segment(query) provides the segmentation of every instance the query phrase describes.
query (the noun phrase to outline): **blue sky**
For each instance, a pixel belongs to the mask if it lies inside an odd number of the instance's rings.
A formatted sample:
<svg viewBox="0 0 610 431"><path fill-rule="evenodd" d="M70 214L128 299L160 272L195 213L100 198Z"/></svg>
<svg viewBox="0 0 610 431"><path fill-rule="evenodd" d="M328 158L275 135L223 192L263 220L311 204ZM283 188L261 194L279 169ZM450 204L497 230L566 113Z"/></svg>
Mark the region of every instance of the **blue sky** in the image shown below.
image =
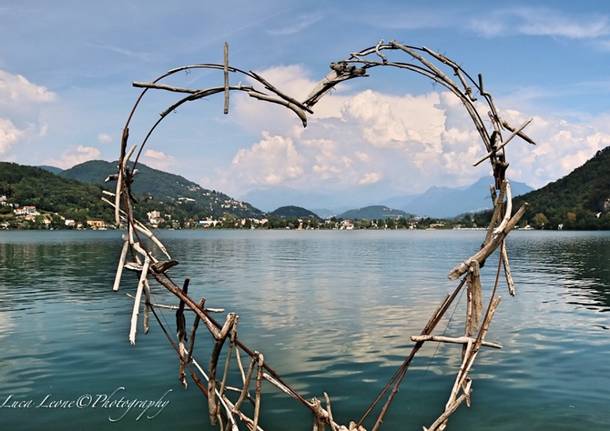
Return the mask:
<svg viewBox="0 0 610 431"><path fill-rule="evenodd" d="M65 167L91 158L116 159L121 126L137 93L129 83L149 79L177 65L199 62L222 62L222 42L229 41L232 65L258 71L298 98L327 73L329 63L384 39L431 47L455 59L474 75L481 71L501 110L516 123L533 116L531 132L539 144L535 149L522 142L511 143L511 177L538 187L569 172L610 142L610 8L606 2L448 2L313 2L273 1L251 2L132 2L33 1L0 3L0 159L35 165L48 163ZM244 197L252 190L346 194L364 201L421 191L431 185L464 185L486 174L488 168L472 169L471 163L482 150L462 112L440 89L418 77L394 71L381 71L366 79L352 81L334 93L305 133L280 109L233 97L230 116L222 115L222 95L179 110L151 141L145 163L183 175L204 185ZM135 138L173 98L161 94L149 99L131 133ZM209 72L181 77L183 84L202 88L222 82L222 75Z"/></svg>

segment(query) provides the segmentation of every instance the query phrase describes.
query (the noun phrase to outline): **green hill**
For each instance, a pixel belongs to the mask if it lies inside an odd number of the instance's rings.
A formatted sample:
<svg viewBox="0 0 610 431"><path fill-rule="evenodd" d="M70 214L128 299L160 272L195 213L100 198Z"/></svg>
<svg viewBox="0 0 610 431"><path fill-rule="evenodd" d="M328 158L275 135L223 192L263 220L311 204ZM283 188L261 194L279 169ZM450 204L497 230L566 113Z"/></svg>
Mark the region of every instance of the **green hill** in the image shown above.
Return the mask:
<svg viewBox="0 0 610 431"><path fill-rule="evenodd" d="M63 171L62 169L54 166L44 165L37 166L37 167L44 170L45 170L54 174L58 174Z"/></svg>
<svg viewBox="0 0 610 431"><path fill-rule="evenodd" d="M524 218L531 226L555 229L562 223L564 229L610 229L610 146L598 151L595 156L566 176L539 189L518 197L514 200L516 208L523 202L529 202L529 208Z"/></svg>
<svg viewBox="0 0 610 431"><path fill-rule="evenodd" d="M301 207L295 206L283 206L275 210L268 214L271 217L281 218L288 219L314 219L319 220L320 218L318 215L311 211Z"/></svg>
<svg viewBox="0 0 610 431"><path fill-rule="evenodd" d="M218 217L227 214L236 217L258 217L263 213L248 203L236 200L220 192L205 189L181 176L154 169L140 163L137 167L137 172L132 187L135 196L146 199L146 207L175 215L179 218L190 216L201 218L211 216ZM93 160L75 166L60 173L62 177L74 179L83 182L95 184L110 190L114 190L115 183L104 183L106 176L116 173L117 162L110 162L99 160Z"/></svg>
<svg viewBox="0 0 610 431"><path fill-rule="evenodd" d="M43 227L42 218L52 219L51 227L64 227L64 219L73 219L85 225L87 219L101 219L111 223L114 219L114 213L109 205L101 201L102 188L114 191L114 183L104 183L104 179L110 174L114 173L116 164L103 161L92 161L81 164L57 174L50 172L47 167L33 167L12 163L0 162L0 196L6 196L6 201L0 202L0 226L19 227ZM233 226L236 219L262 216L262 212L248 204L234 199L222 193L204 189L198 185L182 177L153 169L143 165L138 165L139 172L134 183L134 193L138 201L135 210L136 217L145 222L149 220L147 212L158 211L160 216L153 222L161 227L195 227L199 220L209 217L228 217L227 226ZM35 220L27 221L24 216L17 216L13 209L33 204L41 215Z"/></svg>
<svg viewBox="0 0 610 431"><path fill-rule="evenodd" d="M364 220L368 220L392 218L398 218L402 217L407 218L411 218L412 216L404 211L390 208L382 205L374 205L356 209L354 209L344 212L337 217L341 219Z"/></svg>
<svg viewBox="0 0 610 431"><path fill-rule="evenodd" d="M62 216L84 222L87 218L99 218L110 221L113 215L107 205L100 200L102 190L99 186L81 183L77 181L61 177L41 168L21 165L13 163L0 162L0 195L7 196L7 203L20 206L33 205L42 211L61 214ZM13 207L6 205L1 207L2 219L6 220L12 217Z"/></svg>

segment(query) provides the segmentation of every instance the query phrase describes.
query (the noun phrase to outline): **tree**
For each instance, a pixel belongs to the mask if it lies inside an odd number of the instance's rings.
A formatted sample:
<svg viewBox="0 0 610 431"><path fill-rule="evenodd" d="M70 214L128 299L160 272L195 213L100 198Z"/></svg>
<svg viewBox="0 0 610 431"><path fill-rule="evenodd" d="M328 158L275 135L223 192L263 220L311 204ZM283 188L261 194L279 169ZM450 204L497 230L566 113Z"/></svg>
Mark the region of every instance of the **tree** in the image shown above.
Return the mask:
<svg viewBox="0 0 610 431"><path fill-rule="evenodd" d="M533 218L533 222L535 227L542 229L546 225L550 222L544 213L538 212L540 213L535 214Z"/></svg>

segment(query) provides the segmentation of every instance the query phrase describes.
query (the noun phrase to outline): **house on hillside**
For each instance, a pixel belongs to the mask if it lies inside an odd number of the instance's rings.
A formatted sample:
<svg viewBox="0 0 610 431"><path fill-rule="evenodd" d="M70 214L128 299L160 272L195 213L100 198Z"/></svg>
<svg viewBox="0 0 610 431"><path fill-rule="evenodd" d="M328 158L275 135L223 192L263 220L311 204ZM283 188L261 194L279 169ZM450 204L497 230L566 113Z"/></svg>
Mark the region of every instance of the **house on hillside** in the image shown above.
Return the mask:
<svg viewBox="0 0 610 431"><path fill-rule="evenodd" d="M103 230L107 229L107 227L105 221L97 219L90 219L86 221L88 227L94 230Z"/></svg>
<svg viewBox="0 0 610 431"><path fill-rule="evenodd" d="M339 229L342 230L353 230L354 228L354 226L352 220L347 219L342 221Z"/></svg>
<svg viewBox="0 0 610 431"><path fill-rule="evenodd" d="M204 228L215 227L216 227L217 224L222 223L218 220L216 220L208 217L204 220L200 220L199 219L198 224Z"/></svg>
<svg viewBox="0 0 610 431"><path fill-rule="evenodd" d="M156 210L152 210L154 211L147 212L147 215L150 225L154 227L159 227L157 226L165 221L161 216L161 213Z"/></svg>
<svg viewBox="0 0 610 431"><path fill-rule="evenodd" d="M14 214L17 216L32 216L32 217L40 214L37 210L36 206L31 205L27 205L14 209Z"/></svg>

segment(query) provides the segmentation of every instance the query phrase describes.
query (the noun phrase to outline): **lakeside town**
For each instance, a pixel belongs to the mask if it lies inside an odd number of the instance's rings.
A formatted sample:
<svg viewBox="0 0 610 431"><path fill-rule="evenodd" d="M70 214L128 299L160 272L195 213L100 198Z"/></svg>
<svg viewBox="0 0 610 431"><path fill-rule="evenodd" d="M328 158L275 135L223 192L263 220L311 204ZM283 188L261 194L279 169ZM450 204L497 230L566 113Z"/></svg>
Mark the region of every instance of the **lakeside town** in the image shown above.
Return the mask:
<svg viewBox="0 0 610 431"><path fill-rule="evenodd" d="M488 180L483 178L473 184L463 194L459 189L447 188L435 195L422 195L428 207L418 209L416 205L371 205L359 208L336 210L311 210L295 205L281 206L272 211L263 211L248 203L215 190L209 190L180 176L156 170L140 164L134 196L138 201L135 217L152 228L167 229L291 229L300 230L323 229L336 230L381 229L478 229L488 224L491 216L489 192L485 190ZM36 167L0 162L0 229L44 229L105 230L114 228L112 208L100 198L111 192L104 180L116 170L114 163L98 160L83 163L61 172L49 171L49 167ZM610 146L566 176L537 190L522 189L512 202L515 207L528 204L526 212L517 229L567 230L610 229L610 197L607 187L610 162Z"/></svg>
<svg viewBox="0 0 610 431"><path fill-rule="evenodd" d="M482 229L483 223L478 224L475 213L452 219L442 219L413 216L389 216L382 218L364 219L331 217L323 219L300 207L289 207L293 211L297 209L309 213L304 217L295 216L291 217L269 214L259 217L236 217L228 213L221 217L189 218L181 221L169 214L157 210L147 211L145 223L151 228L168 229L257 229L324 230L395 229ZM0 224L1 230L25 229L44 230L107 230L116 228L115 224L100 218L86 218L78 220L58 213L40 210L34 205L22 205L8 201L7 196L0 194L0 212L4 217ZM534 229L529 225L524 225L524 230Z"/></svg>

